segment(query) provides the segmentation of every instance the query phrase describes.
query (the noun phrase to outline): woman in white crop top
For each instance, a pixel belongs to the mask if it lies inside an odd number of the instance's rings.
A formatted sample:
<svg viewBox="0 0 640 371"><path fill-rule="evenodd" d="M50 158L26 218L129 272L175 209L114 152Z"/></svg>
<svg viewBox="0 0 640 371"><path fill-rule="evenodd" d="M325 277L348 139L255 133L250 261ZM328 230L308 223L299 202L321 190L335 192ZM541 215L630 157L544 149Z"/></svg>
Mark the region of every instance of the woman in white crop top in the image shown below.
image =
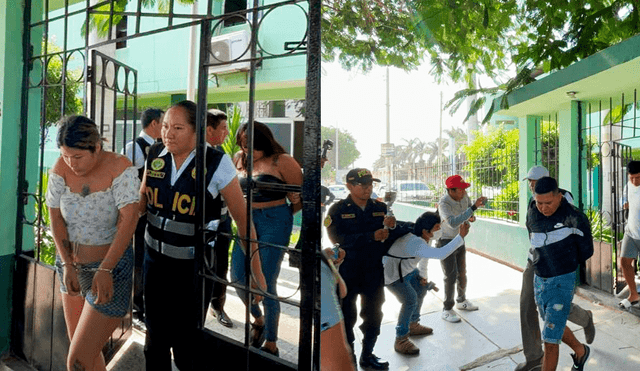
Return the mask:
<svg viewBox="0 0 640 371"><path fill-rule="evenodd" d="M133 257L129 244L138 219L139 183L136 169L126 157L104 150L98 128L92 120L82 116L72 116L60 120L57 141L61 154L51 171L46 198L51 217L51 227L57 250L56 265L61 284L63 308L70 342L67 369L107 370L101 350L128 311L131 294Z"/></svg>

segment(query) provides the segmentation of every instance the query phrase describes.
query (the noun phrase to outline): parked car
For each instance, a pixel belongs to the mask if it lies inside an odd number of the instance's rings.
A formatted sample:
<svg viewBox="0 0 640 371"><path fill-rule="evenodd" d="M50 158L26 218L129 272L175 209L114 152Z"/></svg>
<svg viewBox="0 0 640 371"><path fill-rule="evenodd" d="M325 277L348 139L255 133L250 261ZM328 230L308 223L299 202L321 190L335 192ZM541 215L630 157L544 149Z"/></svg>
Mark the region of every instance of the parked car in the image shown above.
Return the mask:
<svg viewBox="0 0 640 371"><path fill-rule="evenodd" d="M349 190L345 185L341 185L335 184L337 185L332 185L328 186L328 189L332 192L335 197L336 201L337 200L345 199L349 194Z"/></svg>
<svg viewBox="0 0 640 371"><path fill-rule="evenodd" d="M428 197L433 195L433 193L426 184L420 181L405 180L397 182L397 199L401 200L424 199Z"/></svg>

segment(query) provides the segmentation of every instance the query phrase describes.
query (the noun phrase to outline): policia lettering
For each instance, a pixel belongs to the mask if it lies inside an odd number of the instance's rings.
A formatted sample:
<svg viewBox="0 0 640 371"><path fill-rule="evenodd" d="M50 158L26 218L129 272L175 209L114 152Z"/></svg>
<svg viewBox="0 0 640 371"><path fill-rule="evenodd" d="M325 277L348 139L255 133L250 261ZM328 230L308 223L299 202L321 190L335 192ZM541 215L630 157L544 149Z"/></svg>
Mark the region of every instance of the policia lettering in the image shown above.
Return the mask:
<svg viewBox="0 0 640 371"><path fill-rule="evenodd" d="M194 228L175 227L187 224L195 225L197 220L195 213L197 203L195 177L195 161L190 162L173 185L171 185L172 171L172 165L171 156L162 143L152 145L147 161L147 209L150 220L147 226L146 240L153 239L160 243L176 246L191 247L195 245ZM205 185L209 183L224 154L216 149L209 147L206 153ZM206 192L205 205L205 223L220 218L220 212L222 204L220 194L214 199L209 192Z"/></svg>

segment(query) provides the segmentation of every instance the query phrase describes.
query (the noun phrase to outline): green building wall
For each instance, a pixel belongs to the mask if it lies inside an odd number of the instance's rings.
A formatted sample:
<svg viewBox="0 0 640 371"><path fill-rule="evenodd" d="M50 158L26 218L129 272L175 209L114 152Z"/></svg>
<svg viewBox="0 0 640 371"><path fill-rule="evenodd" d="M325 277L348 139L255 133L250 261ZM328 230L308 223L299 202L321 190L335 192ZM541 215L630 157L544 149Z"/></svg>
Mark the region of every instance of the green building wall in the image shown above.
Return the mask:
<svg viewBox="0 0 640 371"><path fill-rule="evenodd" d="M0 207L0 213L3 217L0 226L0 279L0 353L7 351L9 347L9 341L11 320L12 292L12 278L15 247L16 214L17 172L17 160L21 99L22 45L21 41L22 29L22 15L23 5L11 0L0 0L0 193L3 197Z"/></svg>

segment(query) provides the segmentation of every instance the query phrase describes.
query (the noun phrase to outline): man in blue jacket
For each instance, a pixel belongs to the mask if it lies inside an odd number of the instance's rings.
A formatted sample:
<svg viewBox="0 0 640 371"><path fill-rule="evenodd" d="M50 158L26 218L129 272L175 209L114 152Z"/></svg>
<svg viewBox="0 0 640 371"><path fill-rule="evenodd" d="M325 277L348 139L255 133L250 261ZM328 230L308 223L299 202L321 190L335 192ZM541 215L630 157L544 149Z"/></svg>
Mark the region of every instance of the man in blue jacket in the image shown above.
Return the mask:
<svg viewBox="0 0 640 371"><path fill-rule="evenodd" d="M543 176L535 185L535 203L530 204L527 214L527 228L529 232L531 247L528 259L534 268L534 294L544 325L542 336L544 343L544 354L542 364L542 371L553 371L557 367L560 342L563 342L573 349L574 370L582 370L588 359L590 351L588 346L579 342L566 324L570 312L575 286L576 271L593 253L593 243L589 221L585 215L566 201L559 189L555 179Z"/></svg>

